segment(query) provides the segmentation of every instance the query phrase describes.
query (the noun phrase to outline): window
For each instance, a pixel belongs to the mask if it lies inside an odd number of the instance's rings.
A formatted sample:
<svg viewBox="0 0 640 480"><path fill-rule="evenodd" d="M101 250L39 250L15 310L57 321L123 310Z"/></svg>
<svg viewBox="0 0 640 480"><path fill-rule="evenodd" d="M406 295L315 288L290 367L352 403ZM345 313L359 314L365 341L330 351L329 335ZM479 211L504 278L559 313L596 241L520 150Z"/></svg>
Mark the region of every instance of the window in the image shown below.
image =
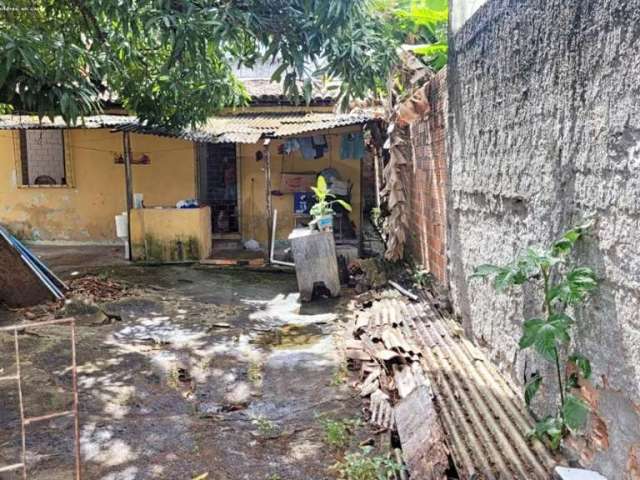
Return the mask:
<svg viewBox="0 0 640 480"><path fill-rule="evenodd" d="M20 130L20 148L22 185L28 186L51 185L67 185L67 177L65 159L65 151L63 131L58 129L33 129L33 130Z"/></svg>

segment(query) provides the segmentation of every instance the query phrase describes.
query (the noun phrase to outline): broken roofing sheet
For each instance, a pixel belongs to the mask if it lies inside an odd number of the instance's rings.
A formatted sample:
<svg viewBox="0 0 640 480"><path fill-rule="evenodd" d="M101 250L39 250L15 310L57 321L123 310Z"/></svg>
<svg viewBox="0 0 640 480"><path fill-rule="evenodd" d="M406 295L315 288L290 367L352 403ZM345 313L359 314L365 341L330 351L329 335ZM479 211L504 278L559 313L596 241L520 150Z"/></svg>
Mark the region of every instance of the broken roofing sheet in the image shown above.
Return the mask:
<svg viewBox="0 0 640 480"><path fill-rule="evenodd" d="M4 303L11 307L22 307L35 305L50 300L59 300L64 298L63 292L68 287L56 276L34 255L19 241L0 225L0 302Z"/></svg>
<svg viewBox="0 0 640 480"><path fill-rule="evenodd" d="M346 343L347 357L360 364L362 373L361 396L370 398L371 421L379 426L397 430L402 444L404 459L413 478L443 478L448 468L447 454L449 449L460 478L509 478L548 479L557 463L542 443L527 437L534 424L516 393L491 364L484 354L463 337L461 329L452 319L443 318L428 301L412 302L395 291L367 292L354 301L352 318Z"/></svg>

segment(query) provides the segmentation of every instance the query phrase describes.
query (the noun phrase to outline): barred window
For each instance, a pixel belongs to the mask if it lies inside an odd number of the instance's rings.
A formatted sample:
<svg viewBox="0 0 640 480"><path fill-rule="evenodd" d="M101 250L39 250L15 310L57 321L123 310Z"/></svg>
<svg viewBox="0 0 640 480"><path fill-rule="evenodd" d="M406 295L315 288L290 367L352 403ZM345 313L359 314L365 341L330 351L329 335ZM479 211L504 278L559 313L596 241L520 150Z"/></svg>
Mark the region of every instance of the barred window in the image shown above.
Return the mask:
<svg viewBox="0 0 640 480"><path fill-rule="evenodd" d="M20 141L22 184L27 186L50 185L67 185L67 180L63 131L59 129L33 129L33 130L20 130Z"/></svg>

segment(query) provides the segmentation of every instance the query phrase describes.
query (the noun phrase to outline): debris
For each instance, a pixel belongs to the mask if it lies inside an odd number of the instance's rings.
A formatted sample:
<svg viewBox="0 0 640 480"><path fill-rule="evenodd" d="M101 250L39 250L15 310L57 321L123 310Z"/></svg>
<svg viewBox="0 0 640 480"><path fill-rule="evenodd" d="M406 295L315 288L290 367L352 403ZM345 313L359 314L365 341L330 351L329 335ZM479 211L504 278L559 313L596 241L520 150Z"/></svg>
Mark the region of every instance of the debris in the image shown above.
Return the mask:
<svg viewBox="0 0 640 480"><path fill-rule="evenodd" d="M209 325L209 329L211 330L216 329L225 329L232 328L232 325L226 322L217 322Z"/></svg>
<svg viewBox="0 0 640 480"><path fill-rule="evenodd" d="M82 297L85 301L100 302L105 302L118 300L133 293L128 287L118 282L96 276L87 275L87 276L72 279L69 283L69 297Z"/></svg>
<svg viewBox="0 0 640 480"><path fill-rule="evenodd" d="M409 298L414 301L415 301L419 300L417 296L411 292L407 290L397 283L391 280L388 281L389 285L390 285L396 289L401 293Z"/></svg>
<svg viewBox="0 0 640 480"><path fill-rule="evenodd" d="M554 470L555 477L561 480L608 480L604 476L597 472L590 470L581 469L577 468L571 468L559 466L556 466Z"/></svg>
<svg viewBox="0 0 640 480"><path fill-rule="evenodd" d="M371 401L370 405L371 415L370 423L385 429L391 429L394 425L394 413L390 403L389 396L379 389L376 389L371 395Z"/></svg>
<svg viewBox="0 0 640 480"><path fill-rule="evenodd" d="M369 396L372 423L394 429L394 423L382 423L380 419L394 418L412 478L442 478L442 472L449 468L448 451L461 478L469 478L475 473L487 478L518 478L547 479L557 463L541 443L527 438L533 422L519 397L491 363L465 336L462 328L444 312L437 310L429 295L414 302L393 288L385 291L366 291L351 302L352 317L347 325L346 351L352 366L360 369L360 394L365 400ZM388 405L396 412L392 415L383 413ZM430 469L440 475L431 476Z"/></svg>
<svg viewBox="0 0 640 480"><path fill-rule="evenodd" d="M398 432L402 446L403 457L413 478L437 479L446 478L445 474L449 467L448 450L446 446L444 433L434 406L429 389L425 386L419 386L403 399L398 402L394 409L394 414Z"/></svg>

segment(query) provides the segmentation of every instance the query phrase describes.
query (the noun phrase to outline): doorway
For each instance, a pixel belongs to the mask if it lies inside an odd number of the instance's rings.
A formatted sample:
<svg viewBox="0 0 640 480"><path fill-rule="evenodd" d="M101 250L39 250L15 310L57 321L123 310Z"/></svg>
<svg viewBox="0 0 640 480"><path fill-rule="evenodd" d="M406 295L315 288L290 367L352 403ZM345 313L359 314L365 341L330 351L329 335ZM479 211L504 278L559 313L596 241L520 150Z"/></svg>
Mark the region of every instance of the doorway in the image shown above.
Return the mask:
<svg viewBox="0 0 640 480"><path fill-rule="evenodd" d="M212 233L217 236L234 236L239 234L238 179L236 144L232 143L218 144L199 144L198 151L199 173L199 202L211 206Z"/></svg>

